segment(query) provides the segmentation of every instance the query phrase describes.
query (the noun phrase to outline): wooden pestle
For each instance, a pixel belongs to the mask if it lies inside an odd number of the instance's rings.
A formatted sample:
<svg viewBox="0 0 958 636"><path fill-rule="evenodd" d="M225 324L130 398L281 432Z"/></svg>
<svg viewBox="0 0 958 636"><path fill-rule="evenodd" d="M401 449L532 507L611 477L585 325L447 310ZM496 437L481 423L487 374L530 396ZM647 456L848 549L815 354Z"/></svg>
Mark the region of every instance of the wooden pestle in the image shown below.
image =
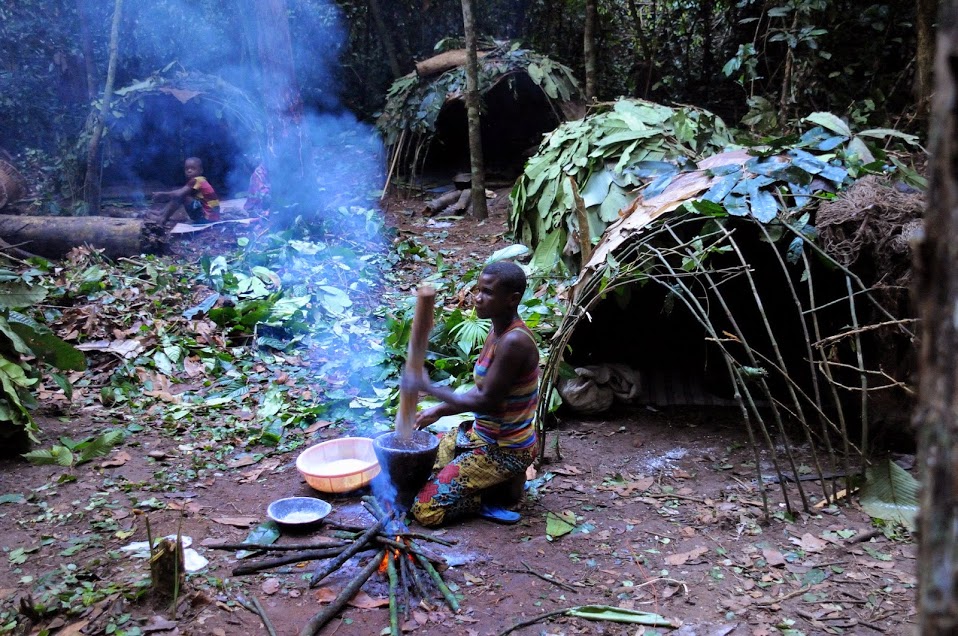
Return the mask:
<svg viewBox="0 0 958 636"><path fill-rule="evenodd" d="M436 290L429 283L423 283L416 291L416 305L407 352L407 358L402 374L421 374L430 331L432 327ZM399 437L403 439L411 438L415 423L418 400L418 392L401 390L399 407L396 414L395 427Z"/></svg>

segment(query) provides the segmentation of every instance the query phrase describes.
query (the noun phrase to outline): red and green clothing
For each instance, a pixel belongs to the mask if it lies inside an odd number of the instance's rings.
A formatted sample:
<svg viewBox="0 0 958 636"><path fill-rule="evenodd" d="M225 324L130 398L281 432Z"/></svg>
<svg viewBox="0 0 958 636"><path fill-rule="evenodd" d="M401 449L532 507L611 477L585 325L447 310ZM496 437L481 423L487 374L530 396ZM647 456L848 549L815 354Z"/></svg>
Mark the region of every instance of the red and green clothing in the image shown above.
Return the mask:
<svg viewBox="0 0 958 636"><path fill-rule="evenodd" d="M220 221L220 203L217 194L205 177L202 176L192 177L188 183L190 190L190 196L201 205L203 218L193 220L204 220L208 222ZM193 219L193 213L187 205L187 210Z"/></svg>

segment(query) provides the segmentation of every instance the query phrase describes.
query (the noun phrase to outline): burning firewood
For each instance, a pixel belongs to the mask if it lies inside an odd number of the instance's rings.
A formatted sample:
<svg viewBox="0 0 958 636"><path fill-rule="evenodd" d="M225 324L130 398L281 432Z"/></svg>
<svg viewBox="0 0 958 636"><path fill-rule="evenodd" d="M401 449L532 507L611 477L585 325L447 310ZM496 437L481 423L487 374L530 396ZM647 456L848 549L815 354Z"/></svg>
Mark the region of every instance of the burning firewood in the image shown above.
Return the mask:
<svg viewBox="0 0 958 636"><path fill-rule="evenodd" d="M352 545L341 551L341 553L329 562L316 569L313 573L309 585L310 588L314 587L332 572L338 569L347 561L369 543L383 528L389 521L392 517L388 515L379 519L376 524L367 530L364 534L357 538Z"/></svg>

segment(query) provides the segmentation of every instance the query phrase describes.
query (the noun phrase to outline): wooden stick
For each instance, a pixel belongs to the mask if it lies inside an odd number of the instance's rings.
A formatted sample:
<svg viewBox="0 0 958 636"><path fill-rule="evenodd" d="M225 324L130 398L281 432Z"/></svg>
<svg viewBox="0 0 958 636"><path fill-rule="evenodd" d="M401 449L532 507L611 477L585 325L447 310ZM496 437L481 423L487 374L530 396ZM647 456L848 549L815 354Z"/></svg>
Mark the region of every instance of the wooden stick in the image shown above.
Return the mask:
<svg viewBox="0 0 958 636"><path fill-rule="evenodd" d="M390 630L391 636L400 636L399 622L398 617L398 599L397 595L398 581L398 577L396 563L396 557L391 551L387 551L386 555L387 563L387 574L389 582L389 604Z"/></svg>
<svg viewBox="0 0 958 636"><path fill-rule="evenodd" d="M506 636L516 630L526 626L532 625L540 621L556 616L562 615L569 611L571 608L565 608L551 611L520 622L500 632L497 636Z"/></svg>
<svg viewBox="0 0 958 636"><path fill-rule="evenodd" d="M445 562L440 558L424 552L416 545L393 540L381 535L374 538L375 542L382 546L392 548L400 551L406 554L420 556L437 565L444 566Z"/></svg>
<svg viewBox="0 0 958 636"><path fill-rule="evenodd" d="M279 551L310 551L331 548L339 548L349 545L349 541L337 540L315 544L266 545L253 543L219 544L207 545L201 546L209 549L230 551L235 550Z"/></svg>
<svg viewBox="0 0 958 636"><path fill-rule="evenodd" d="M382 550L375 555L360 572L327 607L313 616L299 632L299 636L315 636L324 625L339 612L378 568L387 551Z"/></svg>
<svg viewBox="0 0 958 636"><path fill-rule="evenodd" d="M397 536L412 539L419 539L440 544L449 547L455 546L458 542L457 540L447 540L417 532L400 532L395 534Z"/></svg>
<svg viewBox="0 0 958 636"><path fill-rule="evenodd" d="M274 558L261 560L256 562L240 564L232 570L232 576L238 576L250 574L275 567L288 564L330 558L339 555L343 551L339 548L329 548L331 549L318 550L280 556Z"/></svg>
<svg viewBox="0 0 958 636"><path fill-rule="evenodd" d="M525 569L507 569L511 572L529 574L541 579L560 588L571 592L578 593L578 589L566 583L557 580L549 575L545 575L535 571L525 562L519 562L523 565Z"/></svg>
<svg viewBox="0 0 958 636"><path fill-rule="evenodd" d="M407 352L407 359L403 371L403 376L409 378L416 377L422 374L425 352L428 342L429 333L432 327L436 292L434 287L427 283L422 283L416 293L416 305ZM418 392L400 389L400 402L395 421L395 429L401 438L407 439L411 437L415 422L418 399Z"/></svg>
<svg viewBox="0 0 958 636"><path fill-rule="evenodd" d="M255 595L251 596L249 602L241 595L237 595L236 599L239 604L251 612L257 615L261 620L269 636L277 636L275 629L273 626L259 600Z"/></svg>
<svg viewBox="0 0 958 636"><path fill-rule="evenodd" d="M417 554L415 556L417 560L423 568L430 576L451 609L455 612L459 612L459 606L458 602L445 583L440 575L428 560Z"/></svg>
<svg viewBox="0 0 958 636"><path fill-rule="evenodd" d="M313 588L327 576L340 567L354 555L358 552L381 530L390 517L388 515L379 521L362 535L356 539L353 545L345 549L334 558L315 570L310 580L309 587Z"/></svg>

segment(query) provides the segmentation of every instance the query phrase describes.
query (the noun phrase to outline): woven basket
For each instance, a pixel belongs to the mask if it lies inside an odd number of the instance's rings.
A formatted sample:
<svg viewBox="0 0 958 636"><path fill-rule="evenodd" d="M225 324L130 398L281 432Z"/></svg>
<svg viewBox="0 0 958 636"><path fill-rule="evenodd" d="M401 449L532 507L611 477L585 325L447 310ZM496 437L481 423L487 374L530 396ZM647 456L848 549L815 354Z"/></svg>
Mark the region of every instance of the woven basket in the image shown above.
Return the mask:
<svg viewBox="0 0 958 636"><path fill-rule="evenodd" d="M24 196L26 192L26 186L25 181L13 165L0 158L0 210L8 204L16 202Z"/></svg>

